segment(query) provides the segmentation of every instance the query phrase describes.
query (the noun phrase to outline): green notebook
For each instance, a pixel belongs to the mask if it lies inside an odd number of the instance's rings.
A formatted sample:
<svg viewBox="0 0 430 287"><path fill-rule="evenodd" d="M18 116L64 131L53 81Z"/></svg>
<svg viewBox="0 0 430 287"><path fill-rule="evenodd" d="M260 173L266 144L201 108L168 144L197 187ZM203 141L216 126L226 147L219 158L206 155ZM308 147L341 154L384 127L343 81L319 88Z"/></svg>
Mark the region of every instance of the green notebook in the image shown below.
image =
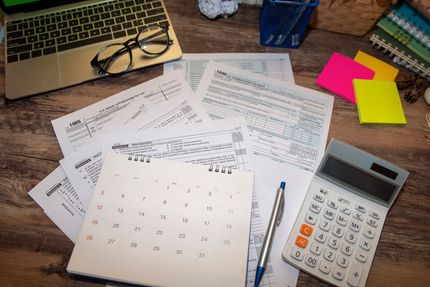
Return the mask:
<svg viewBox="0 0 430 287"><path fill-rule="evenodd" d="M381 48L391 56L394 57L393 62L397 63L406 67L412 71L430 80L430 63L426 61L421 57L415 53L406 46L398 41L382 30L383 29L377 28L369 40L372 42L373 46L379 49Z"/></svg>
<svg viewBox="0 0 430 287"><path fill-rule="evenodd" d="M377 123L392 124L406 124L406 119L403 110L396 84L394 81L362 80L354 78L353 83L356 99L357 110L359 116L360 124L373 124Z"/></svg>
<svg viewBox="0 0 430 287"><path fill-rule="evenodd" d="M425 45L418 41L410 34L395 23L386 17L385 17L378 21L377 26L382 29L397 40L401 42L418 55L424 59L428 62L430 62L430 50Z"/></svg>

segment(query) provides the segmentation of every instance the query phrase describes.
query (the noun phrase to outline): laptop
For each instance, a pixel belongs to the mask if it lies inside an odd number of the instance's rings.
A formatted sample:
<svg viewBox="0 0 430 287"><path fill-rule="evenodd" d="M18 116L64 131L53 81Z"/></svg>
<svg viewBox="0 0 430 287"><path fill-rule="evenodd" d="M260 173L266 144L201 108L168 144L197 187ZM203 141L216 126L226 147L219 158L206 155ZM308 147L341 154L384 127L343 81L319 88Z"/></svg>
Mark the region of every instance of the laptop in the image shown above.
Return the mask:
<svg viewBox="0 0 430 287"><path fill-rule="evenodd" d="M138 31L152 24L164 25L169 27L168 33L172 43L164 54L157 57L147 57L138 47L132 50L133 55L132 70L178 59L182 56L182 52L165 7L162 0L95 0L89 1L55 0L2 0L0 4L5 16L5 94L8 99L15 99L38 94L78 84L87 81L106 76L106 74L100 74L89 64L100 49L111 43L121 43L137 35Z"/></svg>

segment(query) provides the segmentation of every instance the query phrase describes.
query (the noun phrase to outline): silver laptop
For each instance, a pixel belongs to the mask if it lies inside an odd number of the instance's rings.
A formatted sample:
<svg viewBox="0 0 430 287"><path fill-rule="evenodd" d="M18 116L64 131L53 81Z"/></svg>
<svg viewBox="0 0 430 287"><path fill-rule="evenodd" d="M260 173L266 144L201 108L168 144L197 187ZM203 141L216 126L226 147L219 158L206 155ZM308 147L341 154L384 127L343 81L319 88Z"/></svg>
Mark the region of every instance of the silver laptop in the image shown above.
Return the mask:
<svg viewBox="0 0 430 287"><path fill-rule="evenodd" d="M89 64L100 49L112 43L120 43L136 36L139 31L150 25L160 25L168 27L168 33L171 43L166 52L156 57L148 57L138 48L132 50L133 59L131 70L179 59L183 54L162 0L126 0L82 1L60 0L1 0L1 7L5 15L5 93L7 98L14 99L37 94L77 84L108 75L97 71Z"/></svg>

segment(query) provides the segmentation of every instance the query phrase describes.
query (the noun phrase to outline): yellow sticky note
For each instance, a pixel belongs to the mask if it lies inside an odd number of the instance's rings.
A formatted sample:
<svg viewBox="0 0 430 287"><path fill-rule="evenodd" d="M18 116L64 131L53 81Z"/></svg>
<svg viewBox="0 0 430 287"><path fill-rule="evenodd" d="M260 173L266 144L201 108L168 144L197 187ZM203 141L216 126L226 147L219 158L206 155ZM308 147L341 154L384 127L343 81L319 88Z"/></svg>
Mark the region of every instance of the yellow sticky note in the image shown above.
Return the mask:
<svg viewBox="0 0 430 287"><path fill-rule="evenodd" d="M379 59L365 53L359 50L353 60L367 67L375 72L373 80L377 80L394 81L399 71L399 70L392 66Z"/></svg>
<svg viewBox="0 0 430 287"><path fill-rule="evenodd" d="M353 83L356 100L357 109L359 117L360 124L385 123L388 124L406 124L406 121L396 83L392 81L386 81L366 80L354 79Z"/></svg>

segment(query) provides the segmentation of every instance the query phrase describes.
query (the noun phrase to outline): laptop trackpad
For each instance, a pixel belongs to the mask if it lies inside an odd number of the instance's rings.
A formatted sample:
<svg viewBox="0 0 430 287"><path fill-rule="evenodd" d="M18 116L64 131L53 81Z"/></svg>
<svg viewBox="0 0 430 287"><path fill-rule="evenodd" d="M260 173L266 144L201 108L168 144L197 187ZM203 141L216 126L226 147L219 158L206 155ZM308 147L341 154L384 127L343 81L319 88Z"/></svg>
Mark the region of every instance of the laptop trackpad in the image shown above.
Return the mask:
<svg viewBox="0 0 430 287"><path fill-rule="evenodd" d="M59 56L61 71L60 70L61 76L62 85L67 86L76 84L96 78L101 77L95 73L94 69L90 66L90 61L105 44L99 44L93 46L80 49L71 50L66 52L61 53Z"/></svg>
<svg viewBox="0 0 430 287"><path fill-rule="evenodd" d="M6 65L6 96L11 99L29 95L41 93L58 88L60 80L59 73L59 62L56 54L48 55L47 56L13 63Z"/></svg>

